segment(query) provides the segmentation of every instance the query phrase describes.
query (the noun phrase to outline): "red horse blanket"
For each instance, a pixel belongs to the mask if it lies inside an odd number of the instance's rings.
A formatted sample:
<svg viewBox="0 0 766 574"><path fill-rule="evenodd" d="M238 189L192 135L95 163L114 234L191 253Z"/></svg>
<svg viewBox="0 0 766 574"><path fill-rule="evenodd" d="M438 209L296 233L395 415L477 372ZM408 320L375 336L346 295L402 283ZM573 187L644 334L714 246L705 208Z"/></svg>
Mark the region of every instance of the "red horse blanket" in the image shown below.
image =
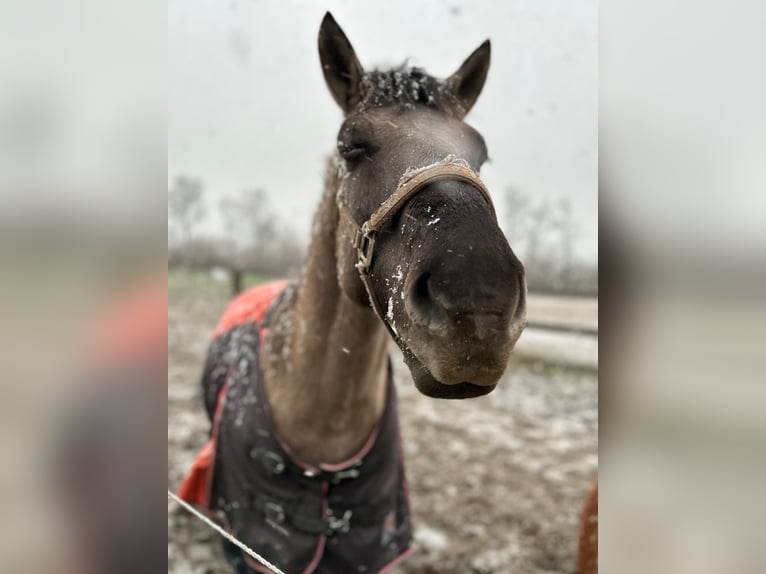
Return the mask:
<svg viewBox="0 0 766 574"><path fill-rule="evenodd" d="M228 308L215 331L202 378L205 403L212 425L210 440L201 451L180 488L179 496L203 509L226 526L231 533L287 573L306 573L384 572L411 551L412 531L400 441L395 389L389 376L388 399L381 421L360 452L344 463L313 466L295 458L275 434L263 382L260 356L271 310L290 287L286 281L258 287L240 295ZM260 565L242 553L241 557L252 571L266 572Z"/></svg>

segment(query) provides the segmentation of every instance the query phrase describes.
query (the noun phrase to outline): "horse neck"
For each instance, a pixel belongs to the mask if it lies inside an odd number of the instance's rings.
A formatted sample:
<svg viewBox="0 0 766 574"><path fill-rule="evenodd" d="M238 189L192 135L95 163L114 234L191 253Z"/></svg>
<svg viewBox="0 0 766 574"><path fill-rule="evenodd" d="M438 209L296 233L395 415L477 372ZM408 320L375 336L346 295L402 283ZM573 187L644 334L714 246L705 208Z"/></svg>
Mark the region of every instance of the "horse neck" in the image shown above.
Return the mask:
<svg viewBox="0 0 766 574"><path fill-rule="evenodd" d="M266 386L277 434L297 457L312 464L340 462L352 456L361 448L380 420L386 401L387 379L387 332L371 308L354 302L342 292L337 276L336 237L339 216L335 198L339 183L337 169L329 162L324 195L314 219L308 257L295 290L290 298L276 310L267 341L264 370Z"/></svg>

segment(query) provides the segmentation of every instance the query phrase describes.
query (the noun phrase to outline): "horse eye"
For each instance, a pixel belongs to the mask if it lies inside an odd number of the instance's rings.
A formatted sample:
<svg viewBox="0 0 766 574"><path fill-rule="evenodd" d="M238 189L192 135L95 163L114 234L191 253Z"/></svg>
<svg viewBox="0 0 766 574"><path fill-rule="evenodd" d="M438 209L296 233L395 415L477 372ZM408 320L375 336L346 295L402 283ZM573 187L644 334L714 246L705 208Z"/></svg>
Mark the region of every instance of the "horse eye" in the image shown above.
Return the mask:
<svg viewBox="0 0 766 574"><path fill-rule="evenodd" d="M366 153L366 149L363 147L353 147L349 148L343 148L339 150L341 156L345 159L350 161L362 158Z"/></svg>
<svg viewBox="0 0 766 574"><path fill-rule="evenodd" d="M338 151L342 158L348 161L358 160L371 155L371 147L365 144L356 144L350 145L344 142L340 141L338 143Z"/></svg>

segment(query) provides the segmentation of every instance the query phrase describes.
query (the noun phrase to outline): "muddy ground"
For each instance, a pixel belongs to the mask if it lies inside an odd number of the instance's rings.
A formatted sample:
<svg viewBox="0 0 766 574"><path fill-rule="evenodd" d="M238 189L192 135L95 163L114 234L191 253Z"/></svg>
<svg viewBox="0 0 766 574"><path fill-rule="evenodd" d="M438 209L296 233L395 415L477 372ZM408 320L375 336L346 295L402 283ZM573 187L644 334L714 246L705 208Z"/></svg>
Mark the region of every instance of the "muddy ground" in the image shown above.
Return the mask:
<svg viewBox="0 0 766 574"><path fill-rule="evenodd" d="M597 473L597 376L593 370L558 367L538 360L519 357L495 392L486 397L464 401L432 400L417 393L406 368L392 348L399 396L401 424L418 550L394 572L398 574L533 573L576 573L575 562L579 511L583 498ZM169 397L168 456L169 489L176 489L197 451L207 438L208 424L198 396L199 376L210 333L227 303L226 287L209 283L171 280L169 298ZM168 501L168 572L178 574L230 574L220 555L218 535Z"/></svg>

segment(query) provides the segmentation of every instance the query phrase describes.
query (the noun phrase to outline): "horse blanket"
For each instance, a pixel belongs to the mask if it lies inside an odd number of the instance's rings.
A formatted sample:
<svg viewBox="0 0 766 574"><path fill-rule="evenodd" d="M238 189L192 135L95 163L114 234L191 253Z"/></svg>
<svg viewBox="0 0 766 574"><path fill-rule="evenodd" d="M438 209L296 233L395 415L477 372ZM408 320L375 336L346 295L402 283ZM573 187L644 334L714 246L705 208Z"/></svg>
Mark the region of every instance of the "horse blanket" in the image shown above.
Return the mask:
<svg viewBox="0 0 766 574"><path fill-rule="evenodd" d="M395 391L389 366L388 398L381 421L360 451L344 463L311 465L294 457L275 433L263 381L262 354L271 311L292 286L283 281L254 288L237 297L228 308L215 331L202 378L205 405L212 424L210 440L200 452L180 488L178 496L201 509L224 525L233 535L287 573L383 573L411 552L412 538L408 494L403 465ZM227 548L227 557L238 572L268 572L264 568L232 545Z"/></svg>

